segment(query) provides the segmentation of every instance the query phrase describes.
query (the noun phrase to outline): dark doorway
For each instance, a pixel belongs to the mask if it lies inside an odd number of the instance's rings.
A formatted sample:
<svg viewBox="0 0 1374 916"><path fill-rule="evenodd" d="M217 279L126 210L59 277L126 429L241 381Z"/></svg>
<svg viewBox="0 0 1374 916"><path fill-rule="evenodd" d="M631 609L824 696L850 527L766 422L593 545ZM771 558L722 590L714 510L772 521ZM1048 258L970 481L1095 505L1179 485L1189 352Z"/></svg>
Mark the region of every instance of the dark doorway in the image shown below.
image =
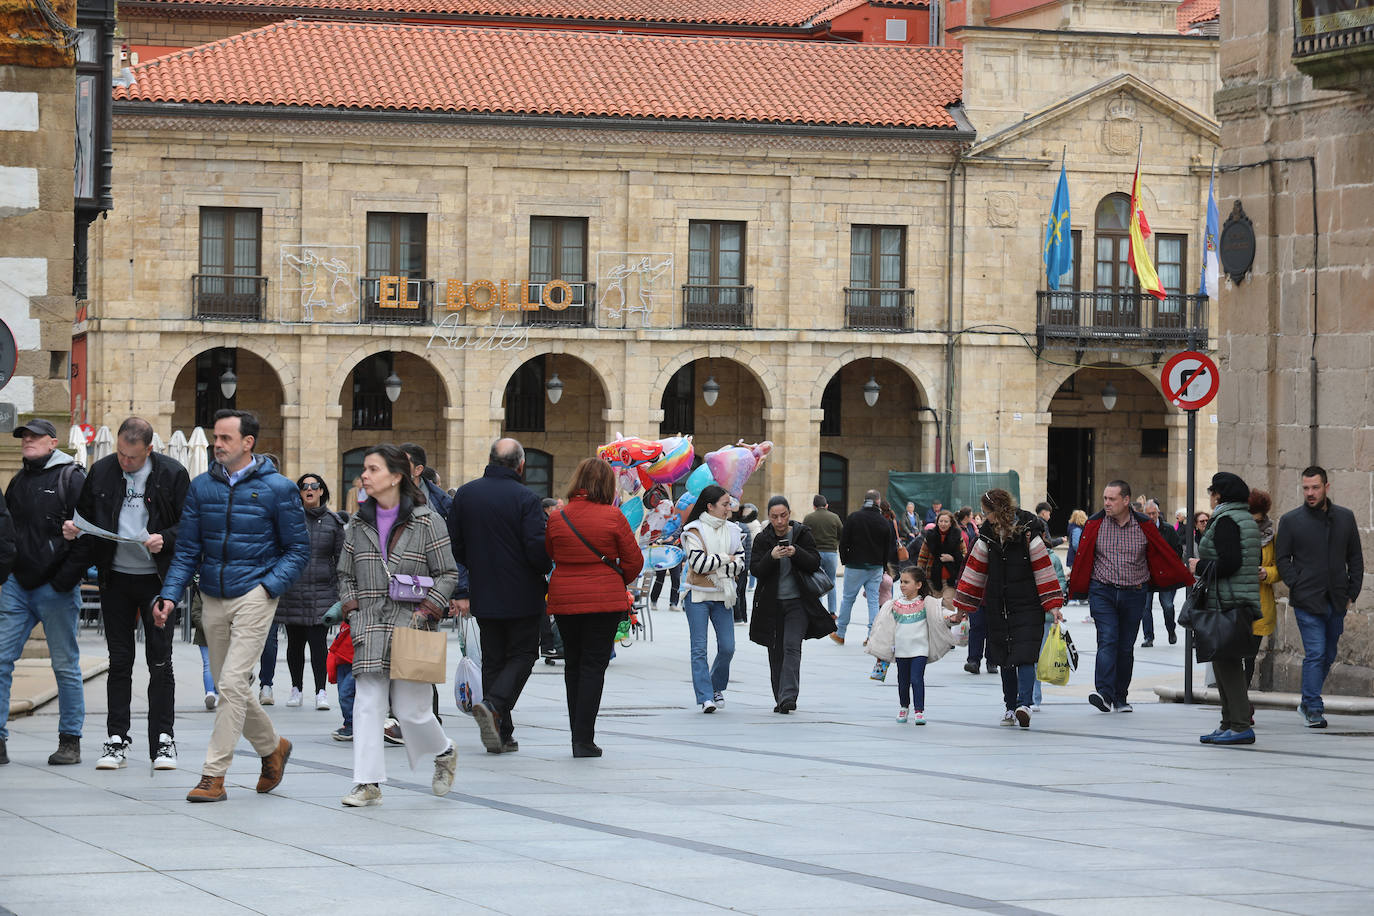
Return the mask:
<svg viewBox="0 0 1374 916"><path fill-rule="evenodd" d="M1090 428L1073 428L1051 427L1049 431L1048 449L1047 494L1053 509L1050 522L1050 530L1057 535L1063 535L1067 530L1068 519L1074 508L1083 509L1090 515L1094 512L1093 474L1094 430Z"/></svg>

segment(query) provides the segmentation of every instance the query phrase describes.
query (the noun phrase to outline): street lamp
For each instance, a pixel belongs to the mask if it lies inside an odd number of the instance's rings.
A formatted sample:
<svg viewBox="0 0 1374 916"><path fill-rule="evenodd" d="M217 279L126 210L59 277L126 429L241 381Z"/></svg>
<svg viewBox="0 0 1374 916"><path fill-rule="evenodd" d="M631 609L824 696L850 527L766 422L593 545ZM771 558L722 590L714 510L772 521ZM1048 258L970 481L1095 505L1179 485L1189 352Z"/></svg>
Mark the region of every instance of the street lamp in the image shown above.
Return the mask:
<svg viewBox="0 0 1374 916"><path fill-rule="evenodd" d="M876 381L876 377L871 374L870 379L862 387L863 396L866 403L869 407L874 407L878 401L881 387Z"/></svg>
<svg viewBox="0 0 1374 916"><path fill-rule="evenodd" d="M550 403L556 405L560 400L563 394L564 384L555 371L546 383L546 390Z"/></svg>
<svg viewBox="0 0 1374 916"><path fill-rule="evenodd" d="M394 369L384 381L384 387L385 393L391 403L395 403L398 399L402 389L402 381Z"/></svg>
<svg viewBox="0 0 1374 916"><path fill-rule="evenodd" d="M1112 411L1117 403L1118 397L1118 392L1114 385L1109 380L1101 390L1101 397L1104 408L1108 411Z"/></svg>
<svg viewBox="0 0 1374 916"><path fill-rule="evenodd" d="M702 394L705 404L709 407L714 406L717 401L721 387L712 374L702 386Z"/></svg>
<svg viewBox="0 0 1374 916"><path fill-rule="evenodd" d="M225 400L233 399L237 388L237 378L231 366L224 371L224 372L219 378L219 383L221 392Z"/></svg>

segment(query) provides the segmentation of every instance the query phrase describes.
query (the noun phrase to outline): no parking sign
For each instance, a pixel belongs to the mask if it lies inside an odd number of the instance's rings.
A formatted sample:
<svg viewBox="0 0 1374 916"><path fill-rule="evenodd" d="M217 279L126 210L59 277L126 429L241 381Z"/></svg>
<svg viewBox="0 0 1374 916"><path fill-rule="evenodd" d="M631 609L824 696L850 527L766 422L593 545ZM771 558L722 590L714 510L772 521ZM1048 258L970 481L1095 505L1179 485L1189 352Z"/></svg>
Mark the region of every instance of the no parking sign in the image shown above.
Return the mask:
<svg viewBox="0 0 1374 916"><path fill-rule="evenodd" d="M1163 393L1170 403L1183 410L1195 411L1205 406L1215 398L1219 388L1219 371L1214 361L1208 355L1195 351L1184 351L1173 356L1164 365L1161 376Z"/></svg>

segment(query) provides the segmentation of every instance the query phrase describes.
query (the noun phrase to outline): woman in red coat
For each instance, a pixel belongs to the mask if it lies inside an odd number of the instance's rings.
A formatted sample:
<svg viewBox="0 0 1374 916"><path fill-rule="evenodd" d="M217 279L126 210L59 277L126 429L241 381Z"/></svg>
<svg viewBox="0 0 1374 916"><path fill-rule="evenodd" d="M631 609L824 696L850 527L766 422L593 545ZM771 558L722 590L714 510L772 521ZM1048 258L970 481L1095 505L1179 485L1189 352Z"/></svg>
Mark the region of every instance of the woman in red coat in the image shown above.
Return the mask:
<svg viewBox="0 0 1374 916"><path fill-rule="evenodd" d="M601 757L602 751L594 742L595 724L616 629L630 607L626 586L637 578L643 567L643 556L625 516L613 505L616 478L609 464L599 458L588 458L577 466L564 509L550 514L545 541L547 553L555 566L549 586L548 612L556 616L565 651L565 683L574 757Z"/></svg>

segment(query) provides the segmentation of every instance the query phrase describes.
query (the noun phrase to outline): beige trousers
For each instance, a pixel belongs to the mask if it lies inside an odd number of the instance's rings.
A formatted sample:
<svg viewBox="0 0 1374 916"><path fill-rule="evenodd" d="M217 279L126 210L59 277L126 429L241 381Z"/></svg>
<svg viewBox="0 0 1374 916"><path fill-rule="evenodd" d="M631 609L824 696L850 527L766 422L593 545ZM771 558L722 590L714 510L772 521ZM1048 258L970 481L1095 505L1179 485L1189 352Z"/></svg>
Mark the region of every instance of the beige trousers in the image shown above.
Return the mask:
<svg viewBox="0 0 1374 916"><path fill-rule="evenodd" d="M272 721L260 705L254 683L254 672L262 653L268 632L274 620L278 599L269 597L262 585L237 598L216 598L204 594L202 621L208 647L211 672L221 694L202 772L206 776L223 776L227 772L240 736L246 737L260 757L276 751L279 738Z"/></svg>

